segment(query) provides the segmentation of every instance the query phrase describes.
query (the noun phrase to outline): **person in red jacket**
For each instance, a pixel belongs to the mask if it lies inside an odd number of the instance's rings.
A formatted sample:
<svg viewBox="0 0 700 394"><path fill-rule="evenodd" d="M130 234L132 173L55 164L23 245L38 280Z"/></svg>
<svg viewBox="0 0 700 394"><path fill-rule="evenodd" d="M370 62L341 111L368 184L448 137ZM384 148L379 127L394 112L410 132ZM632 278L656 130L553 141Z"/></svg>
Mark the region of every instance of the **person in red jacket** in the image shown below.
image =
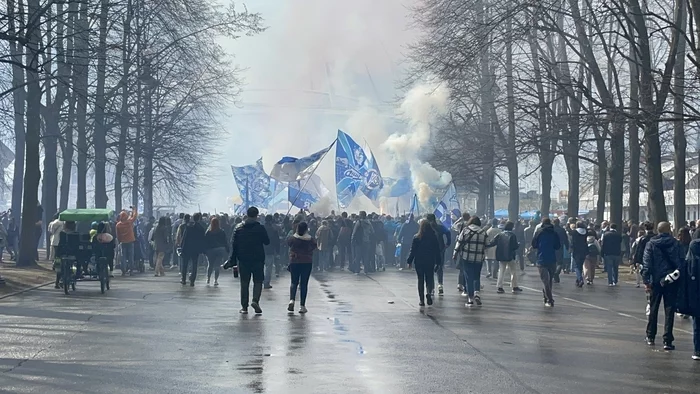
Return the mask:
<svg viewBox="0 0 700 394"><path fill-rule="evenodd" d="M293 312L294 310L297 288L300 287L300 308L299 313L306 313L307 309L305 305L308 289L308 283L312 270L313 254L317 247L317 243L308 232L308 226L306 222L302 222L298 224L296 231L287 241L289 248L289 260L290 258L289 270L291 274L290 299L288 306L288 311Z"/></svg>
<svg viewBox="0 0 700 394"><path fill-rule="evenodd" d="M136 239L134 233L134 223L138 215L136 207L131 207L132 210L130 214L125 211L122 211L119 216L119 220L116 224L116 229L117 239L121 246L121 266L122 276L126 275L127 271L130 275L134 264L134 247Z"/></svg>

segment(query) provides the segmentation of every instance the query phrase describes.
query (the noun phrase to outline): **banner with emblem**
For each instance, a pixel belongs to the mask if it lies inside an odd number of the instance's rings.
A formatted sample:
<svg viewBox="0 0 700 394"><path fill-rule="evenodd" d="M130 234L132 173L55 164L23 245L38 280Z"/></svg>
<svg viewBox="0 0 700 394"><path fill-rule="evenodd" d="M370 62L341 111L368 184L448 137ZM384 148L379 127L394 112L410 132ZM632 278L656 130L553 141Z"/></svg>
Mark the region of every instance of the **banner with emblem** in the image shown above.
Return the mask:
<svg viewBox="0 0 700 394"><path fill-rule="evenodd" d="M336 189L338 203L341 208L347 208L356 195L359 190L372 200L376 201L383 185L383 183L378 166L371 152L369 157L363 148L358 144L348 135L339 129L338 132L336 151L336 165L335 169Z"/></svg>
<svg viewBox="0 0 700 394"><path fill-rule="evenodd" d="M243 202L242 206L247 207L256 206L265 209L270 202L273 195L270 185L270 178L263 170L262 157L254 165L250 165L239 167L231 166L233 174Z"/></svg>

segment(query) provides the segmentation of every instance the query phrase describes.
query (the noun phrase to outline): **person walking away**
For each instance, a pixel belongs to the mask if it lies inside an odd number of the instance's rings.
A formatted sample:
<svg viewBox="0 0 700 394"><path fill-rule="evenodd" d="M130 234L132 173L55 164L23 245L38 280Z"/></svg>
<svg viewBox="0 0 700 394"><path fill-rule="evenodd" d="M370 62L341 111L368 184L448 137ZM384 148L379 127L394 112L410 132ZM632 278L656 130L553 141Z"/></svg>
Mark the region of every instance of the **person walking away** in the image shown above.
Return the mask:
<svg viewBox="0 0 700 394"><path fill-rule="evenodd" d="M591 231L589 229L589 235L587 236L588 252L586 259L584 263L584 276L586 280L587 285L592 285L595 278L595 271L598 265L600 254L601 249L598 241L595 235L590 235Z"/></svg>
<svg viewBox="0 0 700 394"><path fill-rule="evenodd" d="M468 224L459 235L456 243L453 258L455 260L459 259L459 265L461 266L465 276L465 285L467 289L468 300L466 306L470 307L474 305L481 306L482 302L479 292L481 284L480 277L485 257L485 248L495 245L490 243L487 233L481 226L481 220L476 215L469 220Z"/></svg>
<svg viewBox="0 0 700 394"><path fill-rule="evenodd" d="M291 275L290 294L290 300L287 308L290 313L294 311L297 290L299 287L300 293L300 308L299 313L303 314L307 313L306 302L308 291L308 284L312 270L312 262L313 254L317 247L317 243L309 233L307 222L301 222L297 227L296 231L287 241L289 248L289 255L290 259L289 270Z"/></svg>
<svg viewBox="0 0 700 394"><path fill-rule="evenodd" d="M693 360L700 361L700 239L696 238L691 241L689 247L689 251L686 257L682 262L680 271L683 279L680 283L678 294L677 311L682 314L687 315L692 317L693 325Z"/></svg>
<svg viewBox="0 0 700 394"><path fill-rule="evenodd" d="M537 252L537 257L536 264L538 268L543 286L543 294L545 307L554 307L554 301L552 293L553 278L555 273L557 260L556 253L561 247L559 236L555 231L550 219L545 217L542 221L541 226L534 235L531 245Z"/></svg>
<svg viewBox="0 0 700 394"><path fill-rule="evenodd" d="M181 245L181 255L182 259L181 272L181 284L185 286L189 267L189 284L194 287L197 275L199 256L205 252L205 231L200 223L201 219L201 213L195 213L192 217L192 221L186 225L182 234Z"/></svg>
<svg viewBox="0 0 700 394"><path fill-rule="evenodd" d="M519 248L517 237L513 231L515 223L508 221L505 226L504 231L497 235L495 240L496 244L496 258L499 263L499 270L500 274L497 280L497 293L501 294L505 293L503 285L506 269L508 269L511 275L511 291L515 294L523 291L518 287L517 278L517 252Z"/></svg>
<svg viewBox="0 0 700 394"><path fill-rule="evenodd" d="M580 288L584 286L584 278L583 271L585 262L588 255L588 243L587 241L588 233L584 222L578 222L575 229L569 233L570 237L571 258L574 266L574 271L576 275L576 286Z"/></svg>
<svg viewBox="0 0 700 394"><path fill-rule="evenodd" d="M640 288L642 283L641 268L641 260L638 262L636 258L640 245L646 234L645 230L641 229L638 232L637 237L632 244L630 252L630 265L631 271L635 274L636 282L636 288Z"/></svg>
<svg viewBox="0 0 700 394"><path fill-rule="evenodd" d="M520 268L520 275L525 275L525 267L524 250L526 245L524 242L525 236L523 224L520 220L517 220L513 231L519 243L519 247L516 253L516 260Z"/></svg>
<svg viewBox="0 0 700 394"><path fill-rule="evenodd" d="M53 220L49 224L47 229L47 233L50 238L50 242L51 248L49 256L49 261L53 261L55 259L56 255L55 251L59 241L59 235L63 228L63 222L59 220L59 213L55 213Z"/></svg>
<svg viewBox="0 0 700 394"><path fill-rule="evenodd" d="M496 253L496 246L492 247L488 247L485 252L487 254L485 255L487 266L487 278L497 279L498 275L498 262L495 255ZM491 227L487 231L488 239L493 240L502 230L498 228L499 224L499 220L494 218L491 223Z"/></svg>
<svg viewBox="0 0 700 394"><path fill-rule="evenodd" d="M114 253L116 246L114 238L110 233L108 224L104 222L99 222L97 228L97 232L91 241L93 252L96 263L101 258L105 259L108 266L113 263Z"/></svg>
<svg viewBox="0 0 700 394"><path fill-rule="evenodd" d="M609 224L609 229L603 233L601 241L601 254L608 277L608 284L610 287L617 286L619 273L619 267L622 257L622 252L621 248L622 238L616 223Z"/></svg>
<svg viewBox="0 0 700 394"><path fill-rule="evenodd" d="M344 270L346 262L350 268L350 261L352 257L351 252L351 240L352 232L351 223L348 219L340 218L340 228L337 240L338 252L339 267L341 271Z"/></svg>
<svg viewBox="0 0 700 394"><path fill-rule="evenodd" d="M400 261L401 267L398 268L402 270L410 252L410 246L414 237L418 233L419 229L418 223L415 220L414 216L410 214L407 220L401 227L398 237L398 242L401 246L401 256Z"/></svg>
<svg viewBox="0 0 700 394"><path fill-rule="evenodd" d="M372 261L371 257L374 255L374 240L373 227L367 218L367 213L364 211L359 211L359 218L354 226L351 238L353 247L353 265L351 271L356 274L359 274L363 265L366 274L374 271L374 268L369 265Z"/></svg>
<svg viewBox="0 0 700 394"><path fill-rule="evenodd" d="M272 273L277 263L278 257L280 254L280 234L272 215L267 215L265 218L265 223L264 227L270 241L269 245L264 245L265 257L265 268L263 285L264 289L272 289L271 283Z"/></svg>
<svg viewBox="0 0 700 394"><path fill-rule="evenodd" d="M444 288L443 284L444 278L444 258L445 250L451 245L451 233L442 223L438 223L435 214L427 214L426 218L437 237L441 252L441 263L436 266L436 270L438 281L438 295L441 296L444 294Z"/></svg>
<svg viewBox="0 0 700 394"><path fill-rule="evenodd" d="M419 231L413 239L411 245L408 258L406 263L408 267L415 263L415 269L418 281L419 306L425 306L425 299L427 296L427 305L433 305L432 293L434 289L434 274L443 263L444 250L439 241L439 236L435 231L432 223L428 220L422 220L419 226ZM427 285L427 294L424 292Z"/></svg>
<svg viewBox="0 0 700 394"><path fill-rule="evenodd" d="M14 261L16 259L17 251L17 246L19 231L14 217L10 217L7 228L7 248L10 255L10 259Z"/></svg>
<svg viewBox="0 0 700 394"><path fill-rule="evenodd" d="M689 250L689 246L692 240L691 237L689 229L690 228L684 227L679 230L677 238L681 245L683 249L683 256L687 255Z"/></svg>
<svg viewBox="0 0 700 394"><path fill-rule="evenodd" d="M214 286L218 286L218 280L220 272L220 268L226 258L229 254L229 244L225 232L221 227L220 219L217 217L213 217L210 222L209 226L204 236L206 247L206 252L208 264L207 267L207 285L211 283L212 272L214 275Z"/></svg>
<svg viewBox="0 0 700 394"><path fill-rule="evenodd" d="M374 241L375 241L373 254L374 262L373 267L376 266L376 270L381 271L385 271L385 263L384 254L386 242L388 238L386 232L384 228L384 224L381 219L379 215L373 213L371 223L373 227Z"/></svg>
<svg viewBox="0 0 700 394"><path fill-rule="evenodd" d="M259 210L255 207L250 207L247 211L245 220L236 226L233 233L231 250L231 254L228 261L224 266L225 269L237 266L240 274L241 288L241 314L248 314L249 296L251 277L253 281L253 296L250 305L258 315L262 313L259 303L262 291L264 276L265 254L264 246L271 242L265 229L258 221Z"/></svg>
<svg viewBox="0 0 700 394"><path fill-rule="evenodd" d="M464 212L459 220L453 224L452 229L455 234L454 236L455 242L466 226L467 228L470 218L469 212ZM458 270L459 268L458 290L464 298L468 296L465 285L465 278L463 268L457 261Z"/></svg>
<svg viewBox="0 0 700 394"><path fill-rule="evenodd" d="M138 216L137 208L131 206L131 214L124 211L120 213L118 222L116 224L116 229L117 239L120 245L121 251L121 265L122 277L127 274L131 275L132 271L136 266L134 260L134 248L136 241L134 230L134 223Z"/></svg>
<svg viewBox="0 0 700 394"><path fill-rule="evenodd" d="M161 217L153 230L153 234L152 238L153 242L153 247L156 253L155 266L155 277L165 276L165 270L163 264L165 256L171 246L169 242L169 234L171 230L168 226L166 217Z"/></svg>
<svg viewBox="0 0 700 394"><path fill-rule="evenodd" d="M657 229L658 234L649 240L644 251L642 274L645 287L650 296L650 310L646 332L646 341L649 346L654 346L658 323L658 314L660 305L663 298L665 319L663 339L664 343L664 350L674 350L673 340L674 342L673 330L679 279L681 266L684 259L682 244L672 236L670 222L659 222Z"/></svg>
<svg viewBox="0 0 700 394"><path fill-rule="evenodd" d="M569 250L570 246L567 234L565 229L561 227L559 219L555 219L552 221L555 233L558 235L561 247L561 248L556 251L556 255L557 261L555 273L553 279L553 283L560 283L560 275L565 266L565 252Z"/></svg>
<svg viewBox="0 0 700 394"><path fill-rule="evenodd" d="M323 220L321 225L316 232L316 239L319 257L319 261L318 270L320 271L329 270L331 266L333 247L331 241L332 232L327 220Z"/></svg>

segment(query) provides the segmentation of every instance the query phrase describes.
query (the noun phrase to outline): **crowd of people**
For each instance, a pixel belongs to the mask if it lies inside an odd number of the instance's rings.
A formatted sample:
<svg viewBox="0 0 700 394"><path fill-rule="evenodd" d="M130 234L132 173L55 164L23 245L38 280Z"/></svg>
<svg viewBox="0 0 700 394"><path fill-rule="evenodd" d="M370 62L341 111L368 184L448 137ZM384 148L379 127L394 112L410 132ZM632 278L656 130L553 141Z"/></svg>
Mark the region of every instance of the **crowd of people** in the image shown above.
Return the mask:
<svg viewBox="0 0 700 394"><path fill-rule="evenodd" d="M410 215L394 218L388 215L335 213L322 217L302 211L295 215L278 214L261 216L254 206L243 216L192 214L166 215L157 219L139 217L136 208L120 212L114 223L92 223L90 233L97 250L109 261L110 270L119 269L122 276L133 275L146 265L158 276L165 276L167 271L179 269L181 285L195 286L198 268L206 265L206 283L218 287L221 268L232 269L241 282L241 313L246 314L251 306L257 315L261 313L260 300L263 289L272 289L271 278L279 277L284 267L290 274L290 297L287 309L294 312L299 289L299 313L307 313L308 280L314 271L347 270L355 275L385 271L389 266L401 270L416 270L419 306L432 305L435 297L445 295L444 272L446 265L459 269L458 291L466 298L466 307L483 306L481 274L496 281L496 294L503 294L508 272L511 293L523 292L517 283L527 264L537 268L542 284L543 303L546 308L554 307L553 284L561 282L563 274L575 273L574 285L578 288L594 286L596 268L602 263L609 287L619 286L620 266L628 265L636 275L636 287L644 286L648 296L648 322L646 341L651 346L655 345L658 311L663 300L665 315L663 340L664 350L674 350L673 324L677 311L692 317L696 339L694 359L700 360L700 328L694 317L700 316L700 268L700 232L692 222L682 226L674 238L670 223L625 223L621 224L566 218L509 221L504 219L484 221L480 217L454 211L451 226L443 225L432 213L418 219ZM62 223L56 217L47 228L52 244L60 250L61 233L75 231L75 223ZM253 281L252 298L249 288Z"/></svg>

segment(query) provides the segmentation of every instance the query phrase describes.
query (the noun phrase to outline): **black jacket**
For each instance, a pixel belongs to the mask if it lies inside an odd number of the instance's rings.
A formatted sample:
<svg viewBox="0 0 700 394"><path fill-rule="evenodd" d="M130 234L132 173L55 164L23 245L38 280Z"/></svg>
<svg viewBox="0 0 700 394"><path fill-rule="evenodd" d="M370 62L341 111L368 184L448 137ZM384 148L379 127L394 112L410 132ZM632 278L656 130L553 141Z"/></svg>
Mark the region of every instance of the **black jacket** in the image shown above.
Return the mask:
<svg viewBox="0 0 700 394"><path fill-rule="evenodd" d="M589 234L585 229L579 229L584 231L580 233L578 228L569 232L570 238L571 255L575 258L574 259L580 262L584 260L588 253L588 247L587 238Z"/></svg>
<svg viewBox="0 0 700 394"><path fill-rule="evenodd" d="M265 254L268 255L278 255L280 252L280 234L278 228L274 224L270 223L265 223L264 227L267 233L270 243L264 246Z"/></svg>
<svg viewBox="0 0 700 394"><path fill-rule="evenodd" d="M601 247L601 256L622 256L621 244L622 246L622 237L620 233L616 230L611 229L603 234L602 238Z"/></svg>
<svg viewBox="0 0 700 394"><path fill-rule="evenodd" d="M433 267L441 264L442 257L441 256L442 250L438 241L437 235L433 231L429 231L420 238L417 235L413 238L407 262L408 265L415 263L416 266L422 266Z"/></svg>
<svg viewBox="0 0 700 394"><path fill-rule="evenodd" d="M682 280L679 288L677 300L677 312L695 317L700 317L700 240L696 239L690 243L688 255L680 268Z"/></svg>
<svg viewBox="0 0 700 394"><path fill-rule="evenodd" d="M233 262L237 261L242 264L264 264L265 258L265 253L264 246L270 244L270 239L266 230L258 221L252 219L248 219L234 228L232 240L231 255L229 261Z"/></svg>
<svg viewBox="0 0 700 394"><path fill-rule="evenodd" d="M674 238L669 234L665 233L653 237L647 244L645 248L641 273L645 284L651 284L657 287L663 279L669 274L680 268L681 265L685 258L683 254L683 249L679 241Z"/></svg>
<svg viewBox="0 0 700 394"><path fill-rule="evenodd" d="M653 233L648 233L643 236L641 240L639 240L635 254L633 257L633 263L635 264L642 265L643 263L644 253L646 246L651 239L655 236Z"/></svg>
<svg viewBox="0 0 700 394"><path fill-rule="evenodd" d="M570 247L569 241L566 230L562 227L559 225L553 225L555 233L559 236L560 244L564 248L569 249ZM559 249L563 252L563 248Z"/></svg>
<svg viewBox="0 0 700 394"><path fill-rule="evenodd" d="M182 255L189 256L195 256L204 253L206 245L205 242L205 230L198 222L190 221L184 229L181 245L182 251Z"/></svg>
<svg viewBox="0 0 700 394"><path fill-rule="evenodd" d="M407 245L413 238L418 232L419 228L418 224L413 220L411 220L403 225L399 234L398 241L403 245Z"/></svg>
<svg viewBox="0 0 700 394"><path fill-rule="evenodd" d="M503 231L496 236L496 259L500 262L506 262L515 260L516 256L516 252L519 248L519 244L516 235L511 231Z"/></svg>
<svg viewBox="0 0 700 394"><path fill-rule="evenodd" d="M225 248L228 253L229 249L229 244L226 237L225 230L219 229L215 231L206 231L205 236L206 250L209 250L221 247Z"/></svg>

